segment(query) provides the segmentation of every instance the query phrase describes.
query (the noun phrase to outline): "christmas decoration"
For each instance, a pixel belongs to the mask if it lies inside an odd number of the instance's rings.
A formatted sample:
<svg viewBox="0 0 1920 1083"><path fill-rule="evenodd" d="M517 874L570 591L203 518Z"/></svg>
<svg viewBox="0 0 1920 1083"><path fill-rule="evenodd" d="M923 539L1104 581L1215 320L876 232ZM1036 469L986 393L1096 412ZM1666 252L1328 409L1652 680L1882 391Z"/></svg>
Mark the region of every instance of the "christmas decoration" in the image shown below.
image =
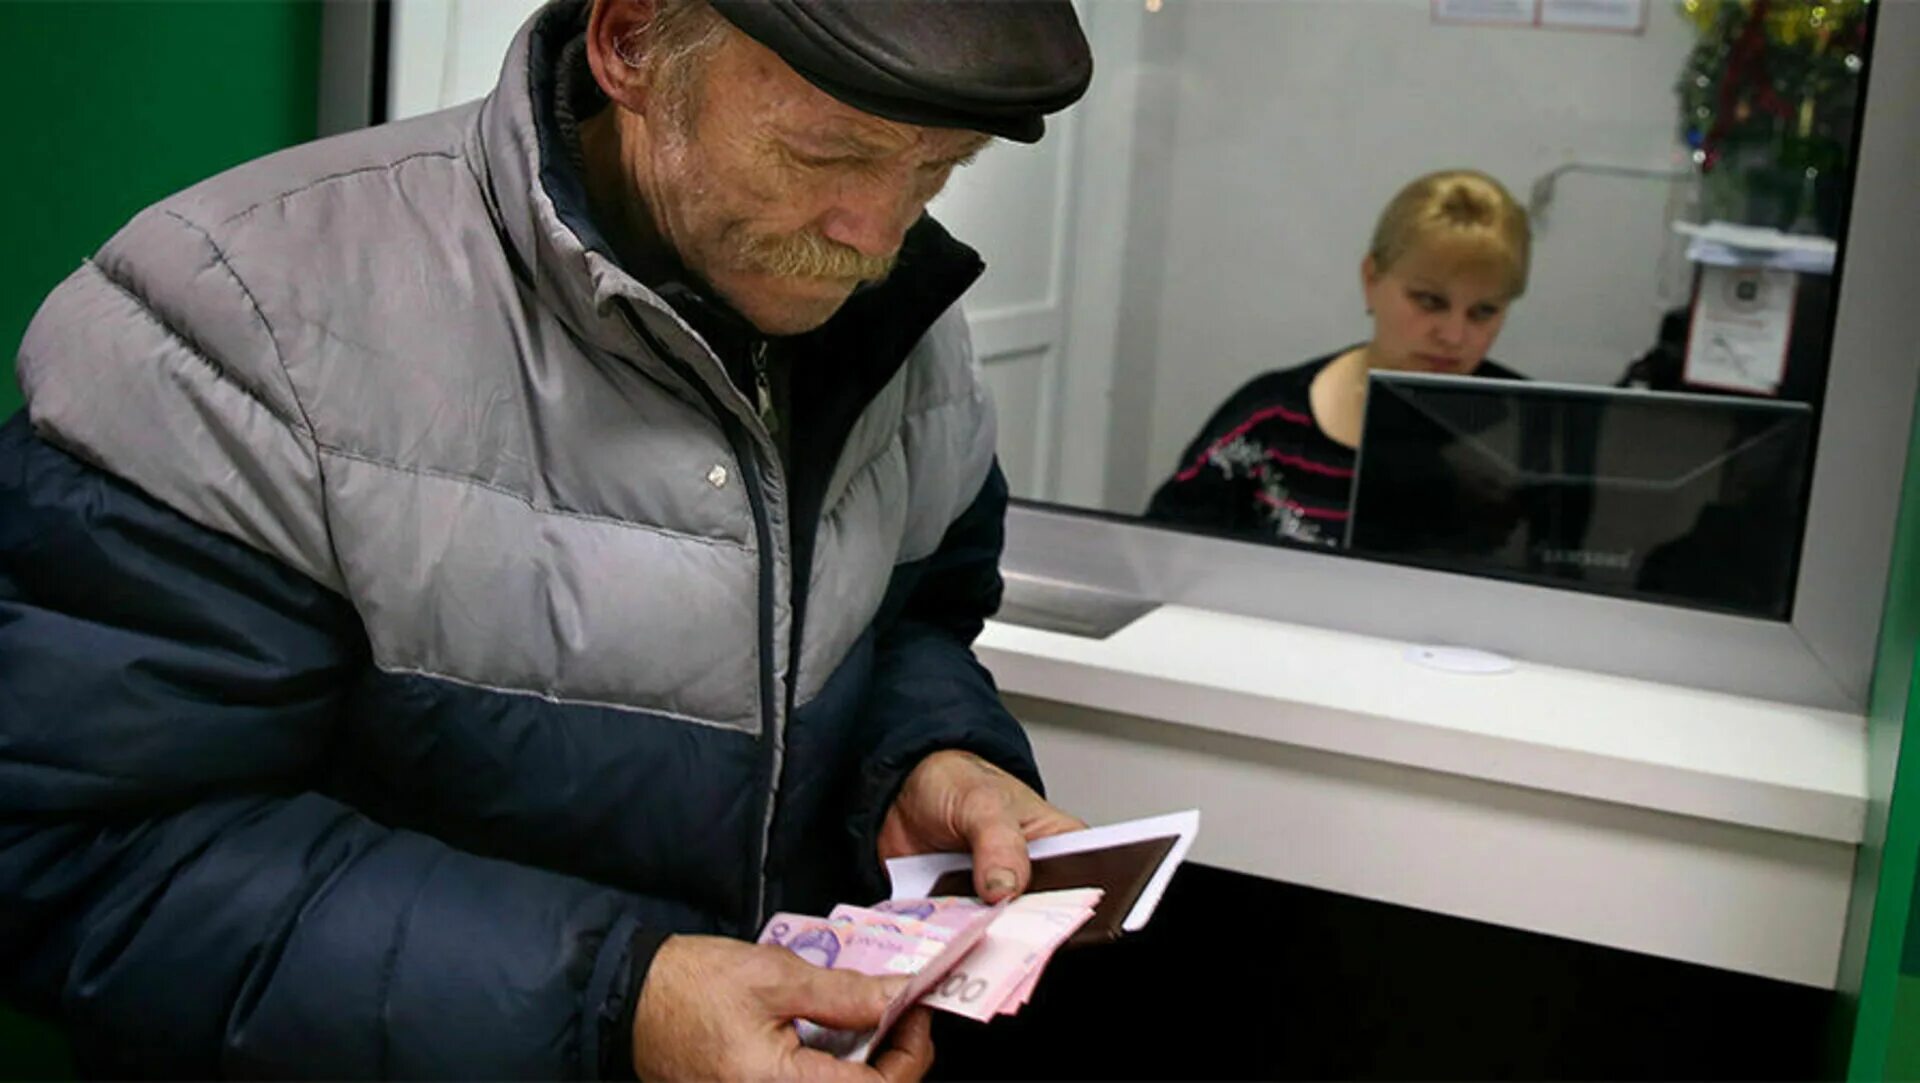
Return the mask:
<svg viewBox="0 0 1920 1083"><path fill-rule="evenodd" d="M1677 80L1680 130L1703 177L1703 211L1708 218L1830 236L1837 232L1852 154L1861 76L1866 61L1870 0L1680 0L1681 13L1694 25L1698 39Z"/></svg>

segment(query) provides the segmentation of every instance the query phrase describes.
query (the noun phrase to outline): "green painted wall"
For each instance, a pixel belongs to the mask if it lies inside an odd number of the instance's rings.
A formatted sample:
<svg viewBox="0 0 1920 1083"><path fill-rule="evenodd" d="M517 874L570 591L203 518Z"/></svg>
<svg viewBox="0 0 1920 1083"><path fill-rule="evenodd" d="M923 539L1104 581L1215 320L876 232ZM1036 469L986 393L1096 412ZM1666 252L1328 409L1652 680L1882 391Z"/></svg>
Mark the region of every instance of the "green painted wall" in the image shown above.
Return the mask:
<svg viewBox="0 0 1920 1083"><path fill-rule="evenodd" d="M1898 978L1890 1019L1884 1068L1880 1078L1894 1080L1920 1080L1920 975L1910 972Z"/></svg>
<svg viewBox="0 0 1920 1083"><path fill-rule="evenodd" d="M12 364L19 339L42 297L139 208L226 167L314 136L320 15L319 0L92 0L88 2L0 0L0 144L7 158L0 184L0 419L21 404ZM0 1009L0 1079L45 1079L72 1074L59 1036L43 1026Z"/></svg>
<svg viewBox="0 0 1920 1083"><path fill-rule="evenodd" d="M315 135L320 5L318 0L67 0L0 0L0 137L8 162L0 181L0 230L6 258L0 260L0 418L11 414L20 401L12 359L25 326L42 297L139 208L224 168Z"/></svg>
<svg viewBox="0 0 1920 1083"><path fill-rule="evenodd" d="M1848 938L1852 952L1864 942L1865 958L1858 961L1859 981L1847 1074L1853 1080L1920 1079L1920 900L1915 865L1920 862L1920 740L1902 740L1902 736L1920 734L1920 673L1916 666L1916 643L1920 641L1920 416L1916 416L1895 540L1894 556L1869 711L1871 803L1866 841L1859 859ZM1843 990L1854 986L1843 973Z"/></svg>

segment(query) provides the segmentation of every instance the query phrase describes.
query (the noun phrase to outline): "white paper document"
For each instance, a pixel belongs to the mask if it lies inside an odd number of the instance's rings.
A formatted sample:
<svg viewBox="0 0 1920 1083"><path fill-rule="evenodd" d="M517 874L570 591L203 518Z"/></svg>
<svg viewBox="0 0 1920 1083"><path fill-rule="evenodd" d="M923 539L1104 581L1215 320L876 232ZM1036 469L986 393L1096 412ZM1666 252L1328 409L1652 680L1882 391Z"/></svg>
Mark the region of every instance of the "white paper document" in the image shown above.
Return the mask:
<svg viewBox="0 0 1920 1083"><path fill-rule="evenodd" d="M1793 314L1796 275L1790 271L1760 267L1732 267L1704 265L1695 301L1683 376L1687 383L1703 387L1768 394L1776 394L1784 375Z"/></svg>
<svg viewBox="0 0 1920 1083"><path fill-rule="evenodd" d="M1546 28L1600 30L1627 33L1638 33L1644 28L1647 14L1647 0L1541 0L1539 25Z"/></svg>
<svg viewBox="0 0 1920 1083"><path fill-rule="evenodd" d="M1537 0L1432 0L1431 19L1436 23L1488 25L1533 26L1537 20Z"/></svg>
<svg viewBox="0 0 1920 1083"><path fill-rule="evenodd" d="M1690 238L1687 256L1691 261L1707 265L1734 267L1767 267L1790 271L1830 274L1834 266L1838 244L1831 238L1784 233L1776 229L1739 225L1715 221L1707 224L1675 223L1673 229Z"/></svg>
<svg viewBox="0 0 1920 1083"><path fill-rule="evenodd" d="M1036 840L1028 845L1030 859L1036 859L1103 849L1146 840L1172 837L1176 840L1122 922L1121 928L1132 933L1144 927L1196 836L1199 824L1199 810L1186 811L1087 829ZM885 864L892 884L892 898L922 898L929 894L935 881L944 873L972 867L971 855L963 853L938 853L891 859Z"/></svg>

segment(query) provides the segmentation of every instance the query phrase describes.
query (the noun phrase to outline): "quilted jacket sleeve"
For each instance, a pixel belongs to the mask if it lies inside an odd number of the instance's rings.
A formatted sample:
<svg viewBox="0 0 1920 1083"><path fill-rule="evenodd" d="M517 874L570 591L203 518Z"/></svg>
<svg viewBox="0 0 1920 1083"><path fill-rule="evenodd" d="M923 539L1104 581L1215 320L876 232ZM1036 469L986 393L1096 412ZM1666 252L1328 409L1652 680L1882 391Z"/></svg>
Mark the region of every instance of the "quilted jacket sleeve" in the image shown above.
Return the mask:
<svg viewBox="0 0 1920 1083"><path fill-rule="evenodd" d="M0 430L0 995L28 1009L63 1019L85 1072L108 1076L561 1078L596 1075L602 1046L628 1024L616 1014L640 927L700 928L700 916L565 876L460 852L426 835L389 829L309 788L337 720L344 677L366 663L363 633L345 601L257 551L199 526L33 436L23 414Z"/></svg>
<svg viewBox="0 0 1920 1083"><path fill-rule="evenodd" d="M906 776L930 752L951 748L975 752L1041 791L1040 774L1024 732L1001 702L992 678L974 656L970 646L1000 603L1003 583L999 570L1008 497L1007 482L996 461L975 499L947 530L936 552L911 571L895 613L883 614L877 645L874 676L865 721L868 746L860 773L851 826L871 892L880 890L876 849L879 826Z"/></svg>

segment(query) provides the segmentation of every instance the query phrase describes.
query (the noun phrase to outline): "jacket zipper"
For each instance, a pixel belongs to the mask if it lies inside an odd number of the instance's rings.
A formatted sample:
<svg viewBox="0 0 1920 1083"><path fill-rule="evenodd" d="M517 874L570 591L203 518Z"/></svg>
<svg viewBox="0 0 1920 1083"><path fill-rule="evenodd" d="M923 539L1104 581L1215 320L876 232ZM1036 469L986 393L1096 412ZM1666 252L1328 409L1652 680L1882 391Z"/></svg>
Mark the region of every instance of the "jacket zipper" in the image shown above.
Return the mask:
<svg viewBox="0 0 1920 1083"><path fill-rule="evenodd" d="M770 555L761 561L762 697L781 696L786 710L769 701L763 712L770 721L764 728L768 736L765 799L755 864L757 872L753 906L754 915L745 934L752 937L768 917L768 887L767 864L771 847L771 831L778 800L779 782L784 763L785 721L791 718L793 669L790 662L797 651L798 625L790 623L788 672L785 681L774 681L773 597L776 585L770 558L771 525L767 522L762 474L767 467L755 453L749 495L755 509L756 529L763 552ZM780 464L778 418L768 368L768 339L756 337L750 349L757 411L776 452L775 463ZM790 567L790 599L792 578L801 571Z"/></svg>
<svg viewBox="0 0 1920 1083"><path fill-rule="evenodd" d="M760 558L758 570L758 620L759 686L765 754L761 761L764 798L759 834L754 843L752 858L753 880L747 903L749 919L742 933L750 939L765 921L767 896L766 865L784 755L784 727L774 663L775 552L764 487L764 462L752 437L701 378L645 328L645 324L629 304L629 324L661 360L677 373L708 405L740 466L749 501ZM761 338L752 349L757 397L764 415L772 400L770 382L766 376L766 341Z"/></svg>
<svg viewBox="0 0 1920 1083"><path fill-rule="evenodd" d="M769 434L778 440L778 417L769 376L767 358L768 344L765 339L757 339L751 349L751 356L758 413Z"/></svg>

